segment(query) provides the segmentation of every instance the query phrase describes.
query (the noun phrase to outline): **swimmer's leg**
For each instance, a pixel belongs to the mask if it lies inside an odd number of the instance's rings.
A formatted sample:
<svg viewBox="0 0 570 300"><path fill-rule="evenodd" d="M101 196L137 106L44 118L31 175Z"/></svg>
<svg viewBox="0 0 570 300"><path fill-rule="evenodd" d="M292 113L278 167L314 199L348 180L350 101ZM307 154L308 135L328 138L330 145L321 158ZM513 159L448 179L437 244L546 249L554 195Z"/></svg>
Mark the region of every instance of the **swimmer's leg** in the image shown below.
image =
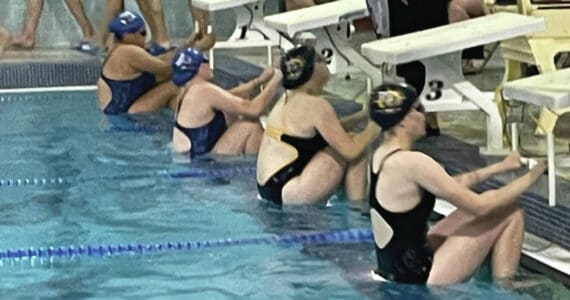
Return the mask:
<svg viewBox="0 0 570 300"><path fill-rule="evenodd" d="M10 46L11 42L11 35L9 31L2 26L0 26L0 57L2 56L5 50L6 49Z"/></svg>
<svg viewBox="0 0 570 300"><path fill-rule="evenodd" d="M26 18L23 32L12 40L12 45L23 48L28 49L33 49L35 45L36 34L39 21L43 8L44 0L28 0L26 4L27 5L26 12Z"/></svg>
<svg viewBox="0 0 570 300"><path fill-rule="evenodd" d="M198 23L198 27L199 27L197 31L201 34L202 37L205 37L208 33L209 16L209 12L201 9L192 5L192 0L188 0L188 6L189 6L193 22Z"/></svg>
<svg viewBox="0 0 570 300"><path fill-rule="evenodd" d="M124 5L123 0L106 0L101 31L100 30L101 36L100 44L106 46L104 47L110 48L112 44L112 38L109 31L109 25L114 18L124 9Z"/></svg>
<svg viewBox="0 0 570 300"><path fill-rule="evenodd" d="M152 89L136 100L134 104L129 108L128 113L131 114L150 112L163 108L168 107L172 109L176 107L176 100L178 91L178 87L174 85L174 83L170 81L159 84Z"/></svg>
<svg viewBox="0 0 570 300"><path fill-rule="evenodd" d="M484 217L476 218L457 210L434 226L428 234L432 246L435 250L432 269L427 283L437 285L459 283L469 278L483 262L488 254L492 251L493 275L500 276L514 274L518 266L522 242L521 226L523 226L524 213L520 208L514 207L507 212ZM508 246L504 246L509 240L516 244ZM521 234L521 242L518 242L517 234ZM513 255L512 259L506 259L508 255ZM497 244L501 249L494 250ZM505 260L500 263L500 259ZM507 255L506 251L510 251Z"/></svg>
<svg viewBox="0 0 570 300"><path fill-rule="evenodd" d="M361 201L365 200L367 196L368 178L367 174L368 174L367 164L369 156L368 153L364 153L356 160L350 163L350 164L347 168L344 184L345 184L345 189L347 196L350 201Z"/></svg>
<svg viewBox="0 0 570 300"><path fill-rule="evenodd" d="M86 14L85 11L82 0L64 0L69 9L71 13L80 27L83 35L83 41L97 42L98 39L96 30Z"/></svg>
<svg viewBox="0 0 570 300"><path fill-rule="evenodd" d="M166 48L170 47L169 37L168 35L164 18L164 12L162 4L160 0L137 0L137 3L142 12L145 19L148 23L151 33L151 37L152 41L160 45L161 47Z"/></svg>
<svg viewBox="0 0 570 300"><path fill-rule="evenodd" d="M213 150L214 153L225 155L256 154L259 149L263 133L263 130L259 121L239 120L230 125L230 126L217 142Z"/></svg>
<svg viewBox="0 0 570 300"><path fill-rule="evenodd" d="M345 166L344 162L335 155L332 150L328 149L323 151L318 152L305 167L300 175L290 180L284 187L282 192L284 204L303 204L314 203L328 199L334 192L340 183L344 176Z"/></svg>

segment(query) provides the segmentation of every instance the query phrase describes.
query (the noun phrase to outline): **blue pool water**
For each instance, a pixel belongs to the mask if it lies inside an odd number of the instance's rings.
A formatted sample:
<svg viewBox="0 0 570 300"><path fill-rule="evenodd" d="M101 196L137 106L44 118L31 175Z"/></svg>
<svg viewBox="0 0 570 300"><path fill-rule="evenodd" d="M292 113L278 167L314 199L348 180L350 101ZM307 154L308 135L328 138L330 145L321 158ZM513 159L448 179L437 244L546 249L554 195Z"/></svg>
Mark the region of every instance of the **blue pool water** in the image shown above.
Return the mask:
<svg viewBox="0 0 570 300"><path fill-rule="evenodd" d="M210 167L229 170L255 167L254 158L216 158L218 162L204 161L188 163L172 154L169 147L171 132L168 112L131 117L106 117L97 110L94 92L0 96L0 134L3 146L0 150L0 179L87 178L58 184L10 186L0 186L0 249L52 246L141 243L231 238L238 239L299 232L368 228L369 221L366 214L335 197L330 207L301 207L282 210L257 200L254 176L176 178L154 175L158 170L179 171ZM373 282L367 274L375 265L373 246L370 242L351 244L313 244L285 246L261 245L137 255L25 261L3 260L0 267L0 298L80 298L101 299L138 297L146 299L430 299L567 299L570 295L566 288L539 275L522 270L519 289L504 289L480 279L448 287L434 288Z"/></svg>

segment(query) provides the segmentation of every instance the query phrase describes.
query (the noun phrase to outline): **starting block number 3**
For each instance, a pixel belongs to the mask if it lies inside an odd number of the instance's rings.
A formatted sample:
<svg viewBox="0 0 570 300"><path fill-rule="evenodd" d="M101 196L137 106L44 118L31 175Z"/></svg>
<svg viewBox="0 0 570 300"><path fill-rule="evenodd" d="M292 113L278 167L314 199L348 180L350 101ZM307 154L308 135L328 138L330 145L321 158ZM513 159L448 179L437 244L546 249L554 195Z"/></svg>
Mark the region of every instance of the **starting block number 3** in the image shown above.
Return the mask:
<svg viewBox="0 0 570 300"><path fill-rule="evenodd" d="M442 90L444 87L444 82L440 80L433 80L428 83L428 85L430 90L426 93L425 97L427 100L434 101L440 99L442 96Z"/></svg>

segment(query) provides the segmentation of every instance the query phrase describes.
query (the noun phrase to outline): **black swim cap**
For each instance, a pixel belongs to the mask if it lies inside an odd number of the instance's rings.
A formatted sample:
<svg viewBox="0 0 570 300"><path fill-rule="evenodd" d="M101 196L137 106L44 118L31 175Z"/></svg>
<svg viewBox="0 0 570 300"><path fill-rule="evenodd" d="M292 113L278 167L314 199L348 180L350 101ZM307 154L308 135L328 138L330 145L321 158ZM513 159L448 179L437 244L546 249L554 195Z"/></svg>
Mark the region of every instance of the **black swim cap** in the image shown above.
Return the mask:
<svg viewBox="0 0 570 300"><path fill-rule="evenodd" d="M306 45L298 46L288 51L283 57L281 61L281 70L283 74L283 85L285 89L294 89L308 82L313 74L314 70L314 64L316 56L316 52L314 48Z"/></svg>
<svg viewBox="0 0 570 300"><path fill-rule="evenodd" d="M373 89L369 103L371 119L381 127L383 131L387 131L399 123L407 114L413 106L418 97L415 88L408 84L402 83L385 83Z"/></svg>

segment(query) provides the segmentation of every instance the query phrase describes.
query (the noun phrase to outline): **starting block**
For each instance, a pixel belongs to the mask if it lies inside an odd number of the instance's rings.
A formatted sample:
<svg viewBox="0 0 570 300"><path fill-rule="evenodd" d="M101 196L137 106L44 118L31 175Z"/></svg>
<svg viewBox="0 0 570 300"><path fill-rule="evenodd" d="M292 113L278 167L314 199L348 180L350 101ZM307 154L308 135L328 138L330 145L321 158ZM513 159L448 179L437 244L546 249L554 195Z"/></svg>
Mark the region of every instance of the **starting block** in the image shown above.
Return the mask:
<svg viewBox="0 0 570 300"><path fill-rule="evenodd" d="M340 0L332 2L265 17L264 21L266 25L287 36L292 39L298 33L305 31L310 31L316 36L317 40L316 44L317 50L327 59L329 68L332 74L337 74L343 71L348 71L348 66L353 66L361 70L367 75L374 85L382 83L382 74L372 65L357 51L353 48L349 42L354 32L354 28L353 21L368 16L368 11L366 0Z"/></svg>
<svg viewBox="0 0 570 300"><path fill-rule="evenodd" d="M566 52L570 52L570 32L567 19L570 14L570 0L484 0L487 13L493 13L499 11L512 11L524 15L544 18L546 25L545 29L529 36L525 36L502 42L501 46L505 59L506 68L503 83L523 77L521 64L525 63L537 66L541 73L551 72L557 69L555 61L556 55ZM570 112L569 107L557 110L544 109L541 114L537 133L542 134L553 130L560 115ZM499 92L496 101L500 103L504 100ZM506 116L506 108L502 113Z"/></svg>
<svg viewBox="0 0 570 300"><path fill-rule="evenodd" d="M478 110L483 111L487 117L487 148L482 150L488 153L494 153L503 152L503 122L497 105L493 102L494 92L484 93L463 77L461 66L461 51L467 48L496 42L533 33L544 29L545 25L543 19L508 13L500 13L394 37L363 44L361 49L363 54L374 64L383 68L385 78L400 80L395 74L395 65L419 60L425 66L426 72L425 85L421 94L420 98L427 111L436 112Z"/></svg>
<svg viewBox="0 0 570 300"><path fill-rule="evenodd" d="M570 68L557 71L551 72L505 83L503 87L505 96L514 100L533 104L545 107L550 110L555 111L565 109L570 109L570 84ZM548 178L549 200L549 206L556 206L556 185L555 152L554 135L552 131L547 131L547 145L548 165L549 171ZM517 134L513 134L513 144L516 144Z"/></svg>
<svg viewBox="0 0 570 300"><path fill-rule="evenodd" d="M278 32L264 25L263 21L265 0L193 0L193 5L206 11L210 12L227 9L233 9L236 14L236 26L234 31L230 37L225 41L216 42L215 46L210 51L210 62L213 68L213 53L214 49L250 48L253 47L265 47L267 51L268 66L272 64L272 54L271 50L272 46L280 46L281 38Z"/></svg>

